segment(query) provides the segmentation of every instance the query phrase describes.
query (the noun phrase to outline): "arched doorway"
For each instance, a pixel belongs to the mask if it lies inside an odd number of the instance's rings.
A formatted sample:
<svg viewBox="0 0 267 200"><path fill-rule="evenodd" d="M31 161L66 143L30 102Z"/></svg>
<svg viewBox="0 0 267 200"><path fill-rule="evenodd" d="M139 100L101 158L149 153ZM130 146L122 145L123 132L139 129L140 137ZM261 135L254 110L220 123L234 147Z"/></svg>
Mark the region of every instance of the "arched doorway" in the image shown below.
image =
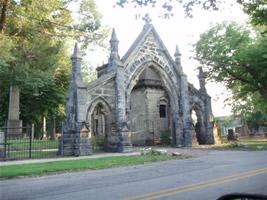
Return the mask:
<svg viewBox="0 0 267 200"><path fill-rule="evenodd" d="M90 126L91 138L91 143L93 151L101 151L103 150L108 151L108 145L109 139L111 132L111 112L110 108L104 99L100 98L96 100L95 100L90 107L88 113L88 121Z"/></svg>
<svg viewBox="0 0 267 200"><path fill-rule="evenodd" d="M193 145L198 145L196 144L202 145L200 144L205 144L205 135L204 119L202 115L203 111L202 113L200 106L194 105L191 110L191 116L192 132L192 141Z"/></svg>
<svg viewBox="0 0 267 200"><path fill-rule="evenodd" d="M144 69L140 74L136 81L135 85L131 91L129 105L127 113L129 123L129 127L132 135L132 145L143 145L170 144L172 137L170 107L170 102L168 93L164 84L157 70L153 66L149 66Z"/></svg>

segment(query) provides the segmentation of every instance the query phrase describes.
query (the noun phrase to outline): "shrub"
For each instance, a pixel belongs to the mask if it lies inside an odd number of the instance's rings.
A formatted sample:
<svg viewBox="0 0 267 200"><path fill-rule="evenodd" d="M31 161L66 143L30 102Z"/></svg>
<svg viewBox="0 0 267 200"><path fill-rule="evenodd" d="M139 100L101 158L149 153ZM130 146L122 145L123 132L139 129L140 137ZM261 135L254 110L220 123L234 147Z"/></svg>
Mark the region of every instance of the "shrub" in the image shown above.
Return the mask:
<svg viewBox="0 0 267 200"><path fill-rule="evenodd" d="M161 144L168 145L172 144L171 143L170 137L170 133L167 131L163 131L163 133L162 131L160 135L161 143Z"/></svg>
<svg viewBox="0 0 267 200"><path fill-rule="evenodd" d="M167 153L167 151L165 150L159 150L152 148L147 148L145 149L141 149L141 155L155 156L162 155L166 155Z"/></svg>

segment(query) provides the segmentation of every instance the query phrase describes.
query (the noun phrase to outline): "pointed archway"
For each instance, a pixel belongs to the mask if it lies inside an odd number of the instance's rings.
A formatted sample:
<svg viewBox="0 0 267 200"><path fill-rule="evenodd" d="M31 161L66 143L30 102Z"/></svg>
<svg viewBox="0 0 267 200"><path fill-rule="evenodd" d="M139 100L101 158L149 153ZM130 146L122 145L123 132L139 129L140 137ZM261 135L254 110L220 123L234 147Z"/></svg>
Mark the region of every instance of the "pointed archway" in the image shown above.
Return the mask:
<svg viewBox="0 0 267 200"><path fill-rule="evenodd" d="M132 141L133 145L141 145L170 144L170 143L175 144L176 142L176 136L173 123L175 123L172 116L175 112L176 106L170 106L175 104L174 97L170 97L171 94L169 88L170 88L168 84L164 78L163 72L159 70L155 64L151 63L149 65L145 65L128 86L127 105L127 115L132 135Z"/></svg>
<svg viewBox="0 0 267 200"><path fill-rule="evenodd" d="M91 140L91 144L94 152L95 151L101 150L108 151L109 149L109 142L111 134L111 111L110 107L107 102L103 98L99 97L98 98L94 100L91 104L88 109L87 120L88 125L89 123L89 128Z"/></svg>
<svg viewBox="0 0 267 200"><path fill-rule="evenodd" d="M193 130L194 134L192 134L192 141L196 141L198 145L206 144L206 137L205 128L203 112L200 105L194 104L191 110L191 116L192 132Z"/></svg>

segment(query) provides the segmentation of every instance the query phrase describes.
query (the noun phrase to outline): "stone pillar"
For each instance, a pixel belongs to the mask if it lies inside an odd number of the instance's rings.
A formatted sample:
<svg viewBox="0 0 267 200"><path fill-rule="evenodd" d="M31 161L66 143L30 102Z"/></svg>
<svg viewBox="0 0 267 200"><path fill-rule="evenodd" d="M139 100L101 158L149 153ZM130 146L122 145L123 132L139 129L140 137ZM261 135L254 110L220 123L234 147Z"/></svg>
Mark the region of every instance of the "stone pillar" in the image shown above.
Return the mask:
<svg viewBox="0 0 267 200"><path fill-rule="evenodd" d="M200 88L199 90L201 95L202 100L204 101L205 107L205 113L203 114L204 118L203 120L204 126L203 135L205 135L205 141L203 141L203 144L214 144L213 124L212 119L213 121L213 118L211 104L211 99L209 95L207 94L206 85L206 74L203 70L202 67L199 67L199 72L198 76Z"/></svg>
<svg viewBox="0 0 267 200"><path fill-rule="evenodd" d="M73 54L71 58L72 62L72 77L69 89L69 93L67 99L66 108L66 112L67 116L64 124L63 139L62 137L63 143L61 151L63 151L63 155L74 155L79 156L88 155L92 154L92 150L90 141L89 132L84 124L86 124L84 114L86 111L85 106L84 108L86 97L87 99L86 92L86 88L82 80L81 73L81 55L80 55L77 43L75 45Z"/></svg>
<svg viewBox="0 0 267 200"><path fill-rule="evenodd" d="M183 140L182 133L179 127L183 125L179 122L181 121L179 118L179 113L178 111L174 111L174 113L172 115L172 126L173 136L175 133L175 141L176 139L175 144L178 147L182 147L183 145Z"/></svg>
<svg viewBox="0 0 267 200"><path fill-rule="evenodd" d="M213 129L214 131L214 125L212 112L211 103L211 97L207 95L206 98L205 104L206 104L205 108L206 108L205 112L206 118L206 133L207 135L206 144L213 144L215 143L214 134Z"/></svg>
<svg viewBox="0 0 267 200"><path fill-rule="evenodd" d="M130 152L132 151L131 134L128 128L126 121L126 98L125 94L124 77L124 71L123 66L119 65L117 65L117 71L115 84L116 98L116 120L117 124L118 144L117 151L120 152Z"/></svg>
<svg viewBox="0 0 267 200"><path fill-rule="evenodd" d="M191 120L189 104L189 98L188 87L188 83L187 78L185 74L182 74L181 79L181 104L183 115L183 132L184 142L184 146L189 147L193 146L192 145L191 127Z"/></svg>
<svg viewBox="0 0 267 200"><path fill-rule="evenodd" d="M20 100L19 102L20 96L20 89L16 86L10 86L9 105L8 115L7 128L7 134L16 136L17 135L21 135L22 133L22 122L23 121L19 120L20 107L19 109Z"/></svg>
<svg viewBox="0 0 267 200"><path fill-rule="evenodd" d="M116 102L116 118L117 134L118 138L117 145L117 151L120 152L128 152L132 151L132 147L130 134L131 135L128 128L126 120L126 106L125 85L124 80L125 74L124 67L120 60L118 52L118 46L119 42L116 35L115 30L113 28L112 35L110 42L111 50L109 61L109 66L110 70L115 70L116 72L115 86Z"/></svg>

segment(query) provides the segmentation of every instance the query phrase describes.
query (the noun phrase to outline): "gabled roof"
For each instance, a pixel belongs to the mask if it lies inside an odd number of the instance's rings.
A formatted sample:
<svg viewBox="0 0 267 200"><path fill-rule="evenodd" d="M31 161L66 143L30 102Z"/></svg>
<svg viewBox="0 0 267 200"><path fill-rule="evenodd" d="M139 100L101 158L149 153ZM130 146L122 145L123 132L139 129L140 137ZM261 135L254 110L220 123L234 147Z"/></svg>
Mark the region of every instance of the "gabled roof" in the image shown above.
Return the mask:
<svg viewBox="0 0 267 200"><path fill-rule="evenodd" d="M174 63L174 61L160 37L156 30L152 24L145 24L142 31L138 36L134 42L126 53L121 59L123 63L127 60L136 49L140 48L145 41L149 34L152 33L155 37L156 42L158 43L162 51L166 55L167 59L173 63Z"/></svg>

